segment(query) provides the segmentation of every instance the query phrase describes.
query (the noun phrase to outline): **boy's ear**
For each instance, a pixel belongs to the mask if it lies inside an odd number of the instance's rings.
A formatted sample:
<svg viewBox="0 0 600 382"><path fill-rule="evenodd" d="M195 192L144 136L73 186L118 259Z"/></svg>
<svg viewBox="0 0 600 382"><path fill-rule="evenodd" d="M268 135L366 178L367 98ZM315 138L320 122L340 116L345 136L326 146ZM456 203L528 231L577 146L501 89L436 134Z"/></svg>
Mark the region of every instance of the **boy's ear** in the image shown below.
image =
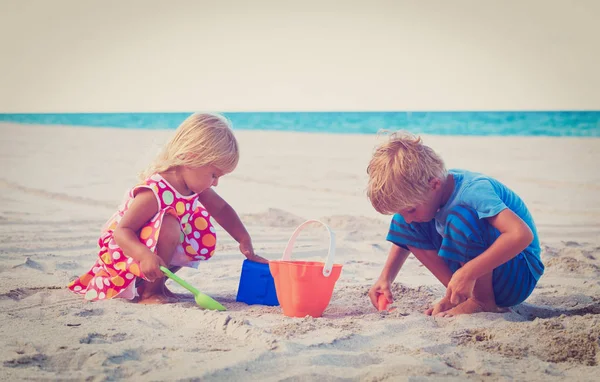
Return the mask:
<svg viewBox="0 0 600 382"><path fill-rule="evenodd" d="M441 180L438 178L432 178L429 182L431 189L434 191L440 188L442 183L441 184Z"/></svg>

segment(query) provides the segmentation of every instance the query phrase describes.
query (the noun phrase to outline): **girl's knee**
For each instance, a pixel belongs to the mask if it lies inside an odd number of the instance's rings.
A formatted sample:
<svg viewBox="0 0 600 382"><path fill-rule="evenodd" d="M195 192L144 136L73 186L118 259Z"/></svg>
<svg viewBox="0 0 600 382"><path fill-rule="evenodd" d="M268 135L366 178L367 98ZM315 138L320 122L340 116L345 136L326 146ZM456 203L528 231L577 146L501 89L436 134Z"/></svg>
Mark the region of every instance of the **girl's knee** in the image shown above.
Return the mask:
<svg viewBox="0 0 600 382"><path fill-rule="evenodd" d="M170 214L166 214L163 219L158 239L158 244L162 246L174 247L180 243L181 235L181 228L178 219Z"/></svg>

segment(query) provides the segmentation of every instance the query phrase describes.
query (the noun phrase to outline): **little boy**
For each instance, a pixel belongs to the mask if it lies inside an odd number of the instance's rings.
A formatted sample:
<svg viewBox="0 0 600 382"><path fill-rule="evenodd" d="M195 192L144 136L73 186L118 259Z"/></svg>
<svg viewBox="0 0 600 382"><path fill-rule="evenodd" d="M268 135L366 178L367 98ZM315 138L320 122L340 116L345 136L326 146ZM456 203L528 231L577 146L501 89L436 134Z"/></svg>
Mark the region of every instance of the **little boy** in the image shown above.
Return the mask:
<svg viewBox="0 0 600 382"><path fill-rule="evenodd" d="M464 170L447 170L441 158L418 137L405 133L394 133L389 140L376 149L367 170L369 175L368 196L374 208L382 214L394 214L387 238L392 244L387 261L378 280L368 293L372 303L376 306L380 293L393 303L390 287L410 252L447 288L446 295L424 314L447 317L484 311L493 312L522 303L531 293L544 270L540 257L540 245L533 219L521 198L500 182L488 176Z"/></svg>

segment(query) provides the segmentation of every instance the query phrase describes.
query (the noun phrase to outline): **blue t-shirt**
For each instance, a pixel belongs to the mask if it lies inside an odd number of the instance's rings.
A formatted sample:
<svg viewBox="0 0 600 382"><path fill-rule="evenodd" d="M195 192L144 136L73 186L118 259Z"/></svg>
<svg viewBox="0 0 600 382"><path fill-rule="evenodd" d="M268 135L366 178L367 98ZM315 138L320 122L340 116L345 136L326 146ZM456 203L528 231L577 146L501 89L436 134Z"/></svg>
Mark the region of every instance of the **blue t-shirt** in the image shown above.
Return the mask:
<svg viewBox="0 0 600 382"><path fill-rule="evenodd" d="M539 267L541 249L538 235L533 218L522 199L513 191L497 180L483 174L457 169L451 169L448 174L453 175L455 183L454 190L445 205L435 215L436 230L442 236L446 226L449 212L454 206L461 205L469 207L476 211L479 219L489 218L495 216L502 211L507 208L521 218L529 227L533 234L533 240L523 252L530 268L535 278L539 279L542 272Z"/></svg>

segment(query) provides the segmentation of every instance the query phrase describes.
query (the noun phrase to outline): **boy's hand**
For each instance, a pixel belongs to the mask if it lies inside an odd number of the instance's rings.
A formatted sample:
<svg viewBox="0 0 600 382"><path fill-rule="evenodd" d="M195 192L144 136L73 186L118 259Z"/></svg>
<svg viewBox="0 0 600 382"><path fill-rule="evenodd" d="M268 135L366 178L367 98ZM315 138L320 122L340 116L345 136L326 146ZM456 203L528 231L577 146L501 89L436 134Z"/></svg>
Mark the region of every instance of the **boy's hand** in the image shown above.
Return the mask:
<svg viewBox="0 0 600 382"><path fill-rule="evenodd" d="M393 296L390 289L391 283L385 280L380 279L372 286L368 293L368 295L372 303L375 308L379 309L378 302L379 295L383 294L389 303L393 303Z"/></svg>
<svg viewBox="0 0 600 382"><path fill-rule="evenodd" d="M244 240L240 241L239 246L240 251L248 260L260 263L267 263L270 262L266 259L262 257L255 254L254 251L252 243L250 239L246 239L248 240Z"/></svg>
<svg viewBox="0 0 600 382"><path fill-rule="evenodd" d="M466 271L462 267L453 274L453 275L448 285L446 294L445 298L449 300L452 305L457 305L463 302L472 297L476 279L470 277Z"/></svg>
<svg viewBox="0 0 600 382"><path fill-rule="evenodd" d="M148 281L153 282L163 277L164 275L162 271L160 270L160 266L166 266L161 258L154 253L150 253L150 254L140 261L140 269L143 275Z"/></svg>

